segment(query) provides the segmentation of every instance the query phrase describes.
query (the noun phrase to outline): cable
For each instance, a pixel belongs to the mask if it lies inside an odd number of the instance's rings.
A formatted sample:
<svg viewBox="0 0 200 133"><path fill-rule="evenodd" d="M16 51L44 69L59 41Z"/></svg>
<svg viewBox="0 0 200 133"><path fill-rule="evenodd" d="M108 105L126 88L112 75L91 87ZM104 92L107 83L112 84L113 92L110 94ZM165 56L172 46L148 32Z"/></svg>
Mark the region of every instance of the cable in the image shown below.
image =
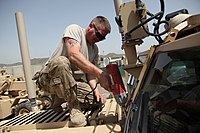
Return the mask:
<svg viewBox="0 0 200 133"><path fill-rule="evenodd" d="M87 105L86 101L87 99L89 104L89 100L88 96L93 92L94 92L94 90L98 87L96 86L100 83L98 82L97 82L94 88L87 94L86 95L84 99L84 103Z"/></svg>
<svg viewBox="0 0 200 133"><path fill-rule="evenodd" d="M140 23L141 24L139 24L132 29L128 32L125 34L125 38L127 41L130 37L131 39L131 33L137 29L141 27L143 28L146 33L150 35L155 37L156 40L160 43L164 42L163 41L163 38L162 40L161 36L167 33L171 28L171 27L168 21L163 20L162 22L161 20L164 14L164 0L160 0L161 7L161 11L155 14L155 15L153 14L148 11L147 10L147 15L148 15L151 17L143 21L141 18ZM154 19L157 19L157 23L154 23L154 25L153 23L154 29L153 33L149 32L145 27L144 25ZM165 24L166 25L166 29L162 32L160 34L159 29L159 28L161 24Z"/></svg>

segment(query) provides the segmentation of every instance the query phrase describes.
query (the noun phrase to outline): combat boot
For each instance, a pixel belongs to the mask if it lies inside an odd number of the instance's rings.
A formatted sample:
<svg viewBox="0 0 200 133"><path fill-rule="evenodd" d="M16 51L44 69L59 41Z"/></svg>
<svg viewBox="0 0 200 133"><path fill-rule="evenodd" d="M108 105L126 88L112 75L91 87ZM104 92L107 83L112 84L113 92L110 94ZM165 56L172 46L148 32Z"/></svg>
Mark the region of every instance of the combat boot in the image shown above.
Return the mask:
<svg viewBox="0 0 200 133"><path fill-rule="evenodd" d="M87 123L85 115L83 114L80 107L79 106L78 100L77 100L71 105L69 105L70 111L70 117L71 123L73 127L82 127L86 125Z"/></svg>

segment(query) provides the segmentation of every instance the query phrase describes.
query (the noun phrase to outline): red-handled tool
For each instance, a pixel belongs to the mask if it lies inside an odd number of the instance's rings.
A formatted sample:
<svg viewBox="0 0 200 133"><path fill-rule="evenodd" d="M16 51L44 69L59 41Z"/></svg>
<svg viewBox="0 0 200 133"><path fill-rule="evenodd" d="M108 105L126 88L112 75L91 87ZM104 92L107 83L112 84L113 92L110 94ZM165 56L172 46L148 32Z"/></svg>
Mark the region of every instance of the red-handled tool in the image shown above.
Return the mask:
<svg viewBox="0 0 200 133"><path fill-rule="evenodd" d="M119 70L118 65L114 64L110 64L106 66L106 72L110 75L111 79L111 84L112 82L111 89L112 90L110 90L113 94L116 100L116 101L118 104L123 106L125 104L127 97L125 89L121 75Z"/></svg>

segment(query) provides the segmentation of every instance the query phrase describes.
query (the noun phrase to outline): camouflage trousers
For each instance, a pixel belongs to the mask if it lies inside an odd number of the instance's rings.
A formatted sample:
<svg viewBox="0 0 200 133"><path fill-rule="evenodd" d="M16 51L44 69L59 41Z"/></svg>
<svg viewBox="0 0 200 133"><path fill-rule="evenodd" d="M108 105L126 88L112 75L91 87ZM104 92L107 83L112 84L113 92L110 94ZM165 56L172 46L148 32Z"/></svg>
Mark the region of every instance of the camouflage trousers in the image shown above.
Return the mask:
<svg viewBox="0 0 200 133"><path fill-rule="evenodd" d="M79 82L75 81L70 65L69 59L63 56L59 56L48 63L39 73L37 80L38 87L42 90L47 92L51 94L52 95L53 103L52 108L56 111L60 111L61 109L61 104L65 102L70 106L70 105L75 106L72 104L76 104L77 99L80 103L86 103L86 102L91 105L94 100L94 99L93 93L90 93L91 91L90 85L85 82Z"/></svg>

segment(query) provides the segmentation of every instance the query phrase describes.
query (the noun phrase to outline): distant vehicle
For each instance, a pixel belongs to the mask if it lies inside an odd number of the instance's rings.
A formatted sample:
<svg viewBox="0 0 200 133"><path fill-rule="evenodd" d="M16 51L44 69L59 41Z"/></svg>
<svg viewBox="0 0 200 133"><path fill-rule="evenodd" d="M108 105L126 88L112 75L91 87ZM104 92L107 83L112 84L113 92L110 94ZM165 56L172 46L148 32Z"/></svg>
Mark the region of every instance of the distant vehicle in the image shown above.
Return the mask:
<svg viewBox="0 0 200 133"><path fill-rule="evenodd" d="M28 95L27 93L26 84L25 80L21 77L17 78L9 74L7 74L5 70L1 70L0 83L0 120L1 120L15 116L23 114L28 113L31 111L31 107L29 103ZM47 94L43 92L41 92L38 88L37 90L35 85L35 91L37 91L37 99L38 105L40 108L41 109L50 109L52 104L51 97Z"/></svg>

